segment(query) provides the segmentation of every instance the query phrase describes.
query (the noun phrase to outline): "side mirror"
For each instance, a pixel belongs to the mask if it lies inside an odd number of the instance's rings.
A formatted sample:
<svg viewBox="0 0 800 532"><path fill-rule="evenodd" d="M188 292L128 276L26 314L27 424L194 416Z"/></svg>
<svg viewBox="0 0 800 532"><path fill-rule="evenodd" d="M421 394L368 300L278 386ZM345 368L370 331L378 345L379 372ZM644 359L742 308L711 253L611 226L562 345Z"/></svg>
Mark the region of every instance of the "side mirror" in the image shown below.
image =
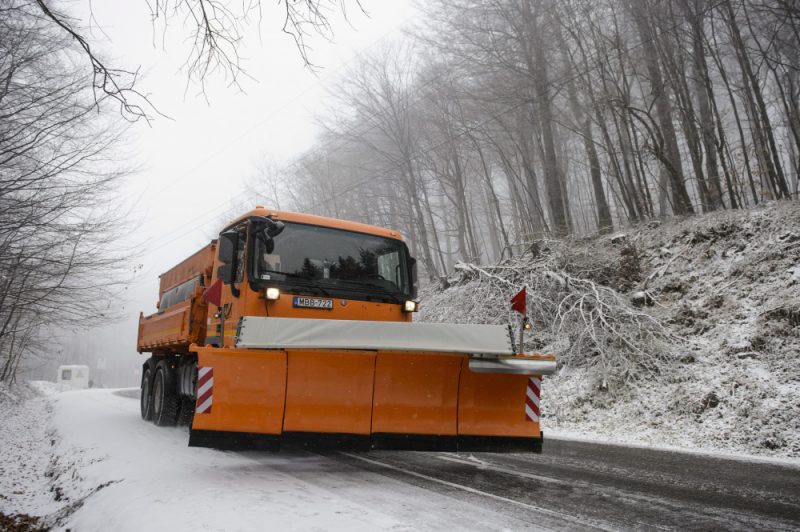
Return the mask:
<svg viewBox="0 0 800 532"><path fill-rule="evenodd" d="M411 272L411 296L414 300L417 296L418 277L417 266L417 261L415 258L409 257L410 268Z"/></svg>
<svg viewBox="0 0 800 532"><path fill-rule="evenodd" d="M224 284L233 284L236 270L236 252L240 236L238 231L230 230L220 234L219 243L219 259L222 264L218 270L218 278L222 279Z"/></svg>
<svg viewBox="0 0 800 532"><path fill-rule="evenodd" d="M223 264L218 268L217 277L222 280L224 284L233 284L234 280L235 271L232 264Z"/></svg>

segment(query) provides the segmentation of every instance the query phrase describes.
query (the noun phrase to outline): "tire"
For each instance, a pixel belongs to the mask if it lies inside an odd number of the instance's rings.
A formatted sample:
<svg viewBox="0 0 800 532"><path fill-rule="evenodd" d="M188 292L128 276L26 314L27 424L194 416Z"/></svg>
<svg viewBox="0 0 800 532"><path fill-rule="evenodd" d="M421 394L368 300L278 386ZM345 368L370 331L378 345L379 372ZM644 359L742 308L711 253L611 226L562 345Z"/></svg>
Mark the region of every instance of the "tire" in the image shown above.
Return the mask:
<svg viewBox="0 0 800 532"><path fill-rule="evenodd" d="M183 397L180 401L180 410L177 423L180 426L187 426L191 427L193 420L195 408L195 401L188 397Z"/></svg>
<svg viewBox="0 0 800 532"><path fill-rule="evenodd" d="M153 376L153 365L150 359L143 365L140 398L140 411L142 419L146 421L152 421L153 417L153 396L152 392Z"/></svg>
<svg viewBox="0 0 800 532"><path fill-rule="evenodd" d="M157 364L153 381L153 397L152 406L154 423L159 426L176 426L180 406L180 398L177 392L175 382L175 371L169 367L168 361L162 360Z"/></svg>

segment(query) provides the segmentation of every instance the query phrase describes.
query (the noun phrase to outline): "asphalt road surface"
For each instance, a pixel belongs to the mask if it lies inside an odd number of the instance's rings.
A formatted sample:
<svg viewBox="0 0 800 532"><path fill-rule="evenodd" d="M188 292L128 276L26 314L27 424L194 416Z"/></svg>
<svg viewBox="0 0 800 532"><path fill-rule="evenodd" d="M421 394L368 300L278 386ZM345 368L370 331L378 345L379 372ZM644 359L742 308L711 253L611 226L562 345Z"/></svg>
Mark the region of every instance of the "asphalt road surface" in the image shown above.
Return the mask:
<svg viewBox="0 0 800 532"><path fill-rule="evenodd" d="M800 467L794 466L613 445L546 439L543 454L505 454L483 453L464 454L411 452L330 453L331 457L441 493L471 500L473 504L510 513L520 520L544 528L581 530L800 530Z"/></svg>
<svg viewBox="0 0 800 532"><path fill-rule="evenodd" d="M363 453L331 451L320 454L342 464L342 473L361 471L378 474L445 496L468 502L475 507L501 513L523 529L587 530L800 530L800 465L795 465L632 447L546 438L543 454L453 453L378 451ZM138 389L116 391L117 395L138 399ZM262 453L246 452L247 456L258 461ZM301 450L285 449L286 454L307 454Z"/></svg>

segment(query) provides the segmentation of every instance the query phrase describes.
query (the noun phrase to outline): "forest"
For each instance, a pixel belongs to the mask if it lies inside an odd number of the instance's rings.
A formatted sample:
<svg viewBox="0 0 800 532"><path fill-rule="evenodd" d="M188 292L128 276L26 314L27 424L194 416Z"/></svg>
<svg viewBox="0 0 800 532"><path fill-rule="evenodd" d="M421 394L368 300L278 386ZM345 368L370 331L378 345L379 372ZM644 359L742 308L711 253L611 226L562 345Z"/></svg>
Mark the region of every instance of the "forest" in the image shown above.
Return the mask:
<svg viewBox="0 0 800 532"><path fill-rule="evenodd" d="M340 78L319 121L324 131L313 147L286 166L266 162L249 184L253 192L290 209L398 228L405 234L431 281L449 273L457 262L489 263L518 256L548 239L602 233L649 220L752 207L769 200L797 199L800 147L800 6L789 0L507 0L434 0L418 5L425 15L402 39L380 45L360 56Z"/></svg>
<svg viewBox="0 0 800 532"><path fill-rule="evenodd" d="M380 225L401 230L418 260L422 278L434 282L454 272L456 264L493 264L536 252L550 240L613 233L633 224L757 206L774 200L797 200L800 147L800 6L793 0L433 0L416 3L418 14L400 37L381 39L338 72L318 117L321 134L292 161L266 160L245 180L248 209L257 201L276 207ZM0 5L0 381L13 380L23 360L33 353L49 353L58 334L120 318L117 306L138 266L120 240L132 204L119 196L124 176L134 176L137 162L125 157L131 128L167 118L143 86L137 67L111 59L91 36L92 20L79 18L65 1L7 0ZM222 75L235 91L247 78L241 48L248 25L258 25L261 1L175 0L142 5L156 35L169 34L188 42L182 80L203 92L206 80ZM357 9L368 14L370 5L353 0L278 1L271 15L298 52L294 60L314 68L313 37L335 39L333 17ZM166 244L195 230L192 219Z"/></svg>

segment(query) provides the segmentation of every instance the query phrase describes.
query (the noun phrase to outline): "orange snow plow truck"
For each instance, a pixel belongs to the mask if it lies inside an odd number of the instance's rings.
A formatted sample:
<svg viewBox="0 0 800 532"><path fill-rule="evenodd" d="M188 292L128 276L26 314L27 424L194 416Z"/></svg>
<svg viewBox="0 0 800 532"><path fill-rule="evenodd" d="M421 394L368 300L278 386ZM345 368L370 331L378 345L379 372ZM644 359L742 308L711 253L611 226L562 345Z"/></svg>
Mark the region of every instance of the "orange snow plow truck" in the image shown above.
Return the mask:
<svg viewBox="0 0 800 532"><path fill-rule="evenodd" d="M278 448L283 444L340 448L432 450L541 450L542 436L539 423L541 376L556 371L554 355L521 354L514 344L518 334L504 325L414 323L411 318L416 310L416 265L400 235L392 230L346 221L257 207L229 224L210 244L160 276L159 310L151 316L139 315L138 352L152 354L143 365L141 385L141 416L163 427L180 423L191 425L189 445L220 448Z"/></svg>

